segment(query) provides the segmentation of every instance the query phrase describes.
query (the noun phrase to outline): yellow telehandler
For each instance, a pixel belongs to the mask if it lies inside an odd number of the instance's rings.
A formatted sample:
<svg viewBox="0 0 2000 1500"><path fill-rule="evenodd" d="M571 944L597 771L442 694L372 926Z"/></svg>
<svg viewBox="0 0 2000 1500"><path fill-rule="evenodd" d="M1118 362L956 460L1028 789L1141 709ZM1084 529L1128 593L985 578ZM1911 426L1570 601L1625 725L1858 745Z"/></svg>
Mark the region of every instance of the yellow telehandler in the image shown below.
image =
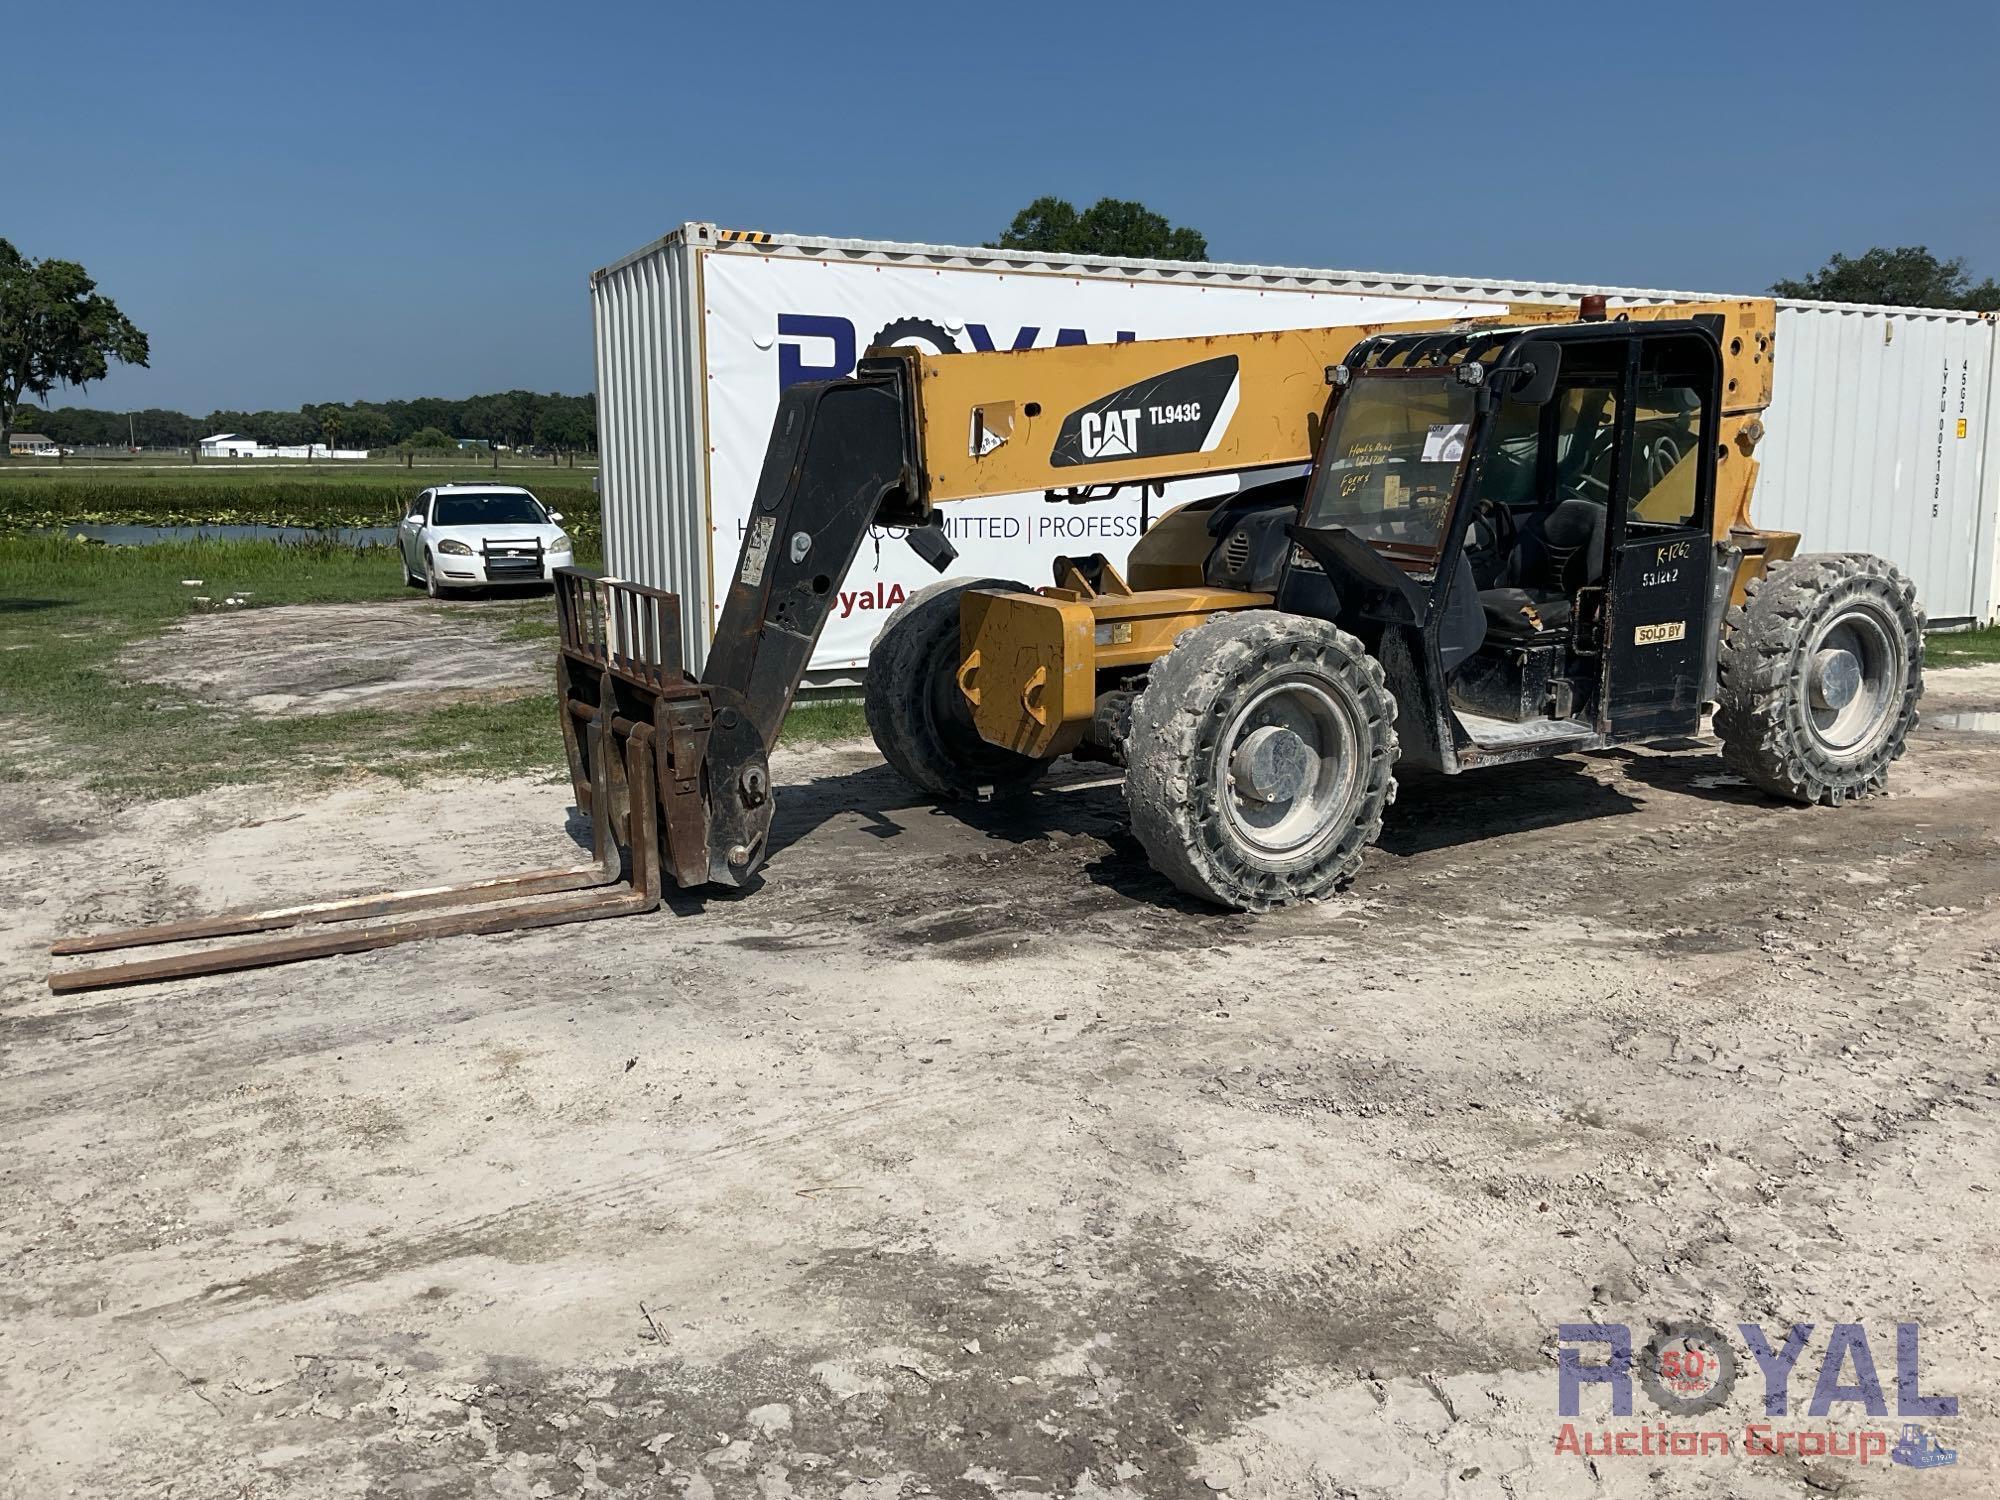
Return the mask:
<svg viewBox="0 0 2000 1500"><path fill-rule="evenodd" d="M865 686L867 719L885 759L916 787L940 799L986 797L1024 786L1065 753L1123 765L1132 826L1155 866L1184 892L1257 912L1337 890L1378 835L1400 763L1444 773L1697 732L1709 706L1729 765L1779 798L1832 805L1879 790L1917 717L1924 621L1910 581L1888 561L1857 554L1795 555L1798 535L1756 528L1749 513L1775 356L1773 304L1762 299L1621 308L1587 297L1581 307L1518 303L1489 318L956 355L877 350L852 377L784 392L741 547L701 679L685 673L674 595L573 569L558 577L558 697L575 798L597 829L594 862L492 881L134 930L58 944L73 953L310 926L304 934L52 976L61 991L255 966L439 935L581 921L656 907L663 884L742 886L762 864L775 801L767 759L837 593L872 527L896 528L942 573L954 556L937 508L981 496L1035 491L1074 504L1165 479L1275 471L1275 477L1166 513L1135 544L1124 577L1102 556L1057 559L1051 585L992 579L943 580L908 599L876 639Z"/></svg>

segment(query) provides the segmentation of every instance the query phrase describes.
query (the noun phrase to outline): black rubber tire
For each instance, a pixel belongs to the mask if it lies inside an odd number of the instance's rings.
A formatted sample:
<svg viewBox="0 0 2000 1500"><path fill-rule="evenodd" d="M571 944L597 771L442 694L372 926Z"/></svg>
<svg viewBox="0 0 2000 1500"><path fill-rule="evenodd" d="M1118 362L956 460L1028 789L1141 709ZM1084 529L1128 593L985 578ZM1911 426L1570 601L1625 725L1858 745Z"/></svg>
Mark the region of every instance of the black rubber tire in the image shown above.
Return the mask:
<svg viewBox="0 0 2000 1500"><path fill-rule="evenodd" d="M1229 613L1183 633L1168 654L1153 664L1147 684L1133 704L1125 792L1132 828L1155 868L1183 892L1226 907L1259 912L1328 894L1351 879L1381 831L1383 811L1395 799L1396 705L1380 666L1358 640L1327 621L1264 610ZM1223 802L1230 795L1223 737L1239 708L1265 686L1300 674L1350 710L1366 760L1353 798L1299 854L1276 860L1245 842L1232 827Z"/></svg>
<svg viewBox="0 0 2000 1500"><path fill-rule="evenodd" d="M1924 617L1912 581L1891 563L1866 553L1809 554L1773 565L1764 577L1748 583L1745 602L1729 611L1718 662L1719 700L1713 725L1723 742L1725 762L1746 780L1776 795L1802 804L1837 804L1884 790L1890 764L1902 755L1923 693ZM1875 727L1851 747L1831 751L1810 728L1809 646L1828 623L1857 611L1872 614L1889 637L1900 637L1903 660L1900 682L1885 683L1885 706Z"/></svg>
<svg viewBox="0 0 2000 1500"><path fill-rule="evenodd" d="M864 348L891 347L908 344L913 341L925 349L942 354L961 352L960 346L949 330L930 320L917 317L905 317L891 321L876 332Z"/></svg>
<svg viewBox="0 0 2000 1500"><path fill-rule="evenodd" d="M864 688L864 710L873 738L887 762L919 791L948 800L973 798L989 790L995 795L1024 786L1042 775L1049 763L987 743L972 724L971 707L956 686L960 661L960 595L971 589L1027 590L1025 585L1006 579L944 579L913 593L888 619L871 647Z"/></svg>

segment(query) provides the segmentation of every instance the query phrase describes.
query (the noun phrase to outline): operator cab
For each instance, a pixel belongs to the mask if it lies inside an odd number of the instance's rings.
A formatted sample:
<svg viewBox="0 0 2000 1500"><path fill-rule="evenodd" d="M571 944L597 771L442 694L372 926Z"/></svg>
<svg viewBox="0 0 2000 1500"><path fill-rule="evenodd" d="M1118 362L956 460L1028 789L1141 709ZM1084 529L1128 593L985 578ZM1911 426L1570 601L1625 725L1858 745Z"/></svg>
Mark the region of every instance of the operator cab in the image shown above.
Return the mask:
<svg viewBox="0 0 2000 1500"><path fill-rule="evenodd" d="M1405 755L1445 769L1698 728L1719 620L1712 521L1722 358L1713 332L1696 322L1600 323L1391 336L1365 341L1328 374L1334 389L1318 460L1286 530L1295 545L1276 554L1280 607L1337 620L1383 661L1399 701Z"/></svg>

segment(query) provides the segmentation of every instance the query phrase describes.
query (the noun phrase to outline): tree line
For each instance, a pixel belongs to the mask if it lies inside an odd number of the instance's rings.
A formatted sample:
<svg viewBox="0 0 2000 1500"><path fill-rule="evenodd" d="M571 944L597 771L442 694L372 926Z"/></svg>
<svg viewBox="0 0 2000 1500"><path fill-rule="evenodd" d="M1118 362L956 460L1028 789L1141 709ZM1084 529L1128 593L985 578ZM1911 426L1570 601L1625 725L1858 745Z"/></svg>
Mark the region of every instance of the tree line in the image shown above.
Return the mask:
<svg viewBox="0 0 2000 1500"><path fill-rule="evenodd" d="M1921 246L1874 247L1853 258L1837 252L1817 271L1804 278L1778 280L1770 291L1778 297L1862 304L1950 308L1981 312L2000 311L2000 283L1990 276L1974 284L1963 257L1941 258Z"/></svg>
<svg viewBox="0 0 2000 1500"><path fill-rule="evenodd" d="M382 450L400 447L438 448L460 439L563 452L590 451L596 447L596 398L518 390L459 399L424 397L398 401L305 404L296 410L215 410L202 417L157 407L128 412L66 407L44 410L22 404L16 416L15 428L39 432L64 447L186 448L207 436L229 431L275 447L322 443L335 447Z"/></svg>

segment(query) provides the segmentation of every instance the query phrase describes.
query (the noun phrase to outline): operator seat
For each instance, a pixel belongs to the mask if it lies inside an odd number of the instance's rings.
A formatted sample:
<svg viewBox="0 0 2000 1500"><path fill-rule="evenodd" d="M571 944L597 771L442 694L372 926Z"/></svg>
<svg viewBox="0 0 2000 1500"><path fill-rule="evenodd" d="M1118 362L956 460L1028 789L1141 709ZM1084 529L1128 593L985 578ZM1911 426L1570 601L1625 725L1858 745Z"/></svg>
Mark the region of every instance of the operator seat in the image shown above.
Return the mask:
<svg viewBox="0 0 2000 1500"><path fill-rule="evenodd" d="M1580 588L1599 582L1605 573L1607 508L1603 503L1572 496L1521 524L1516 542L1498 571L1493 586L1479 590L1479 601L1487 617L1489 637L1505 640L1529 639L1542 632L1567 628L1574 596Z"/></svg>

